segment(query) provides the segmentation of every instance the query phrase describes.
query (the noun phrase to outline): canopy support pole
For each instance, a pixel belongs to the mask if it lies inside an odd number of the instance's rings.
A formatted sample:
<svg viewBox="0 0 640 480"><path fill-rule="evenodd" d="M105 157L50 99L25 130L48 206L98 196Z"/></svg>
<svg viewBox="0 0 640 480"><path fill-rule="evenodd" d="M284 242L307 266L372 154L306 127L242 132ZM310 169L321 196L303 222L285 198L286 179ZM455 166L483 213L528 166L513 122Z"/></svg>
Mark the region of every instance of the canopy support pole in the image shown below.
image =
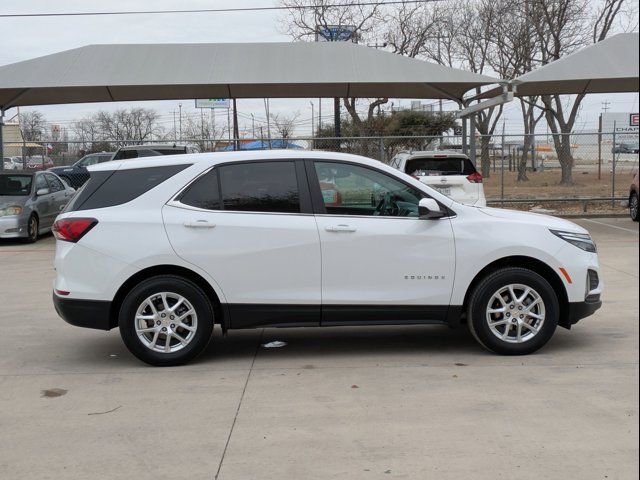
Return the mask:
<svg viewBox="0 0 640 480"><path fill-rule="evenodd" d="M335 99L334 97L334 133L335 137L341 137L341 127L340 104L340 99L336 97Z"/></svg>
<svg viewBox="0 0 640 480"><path fill-rule="evenodd" d="M3 137L4 115L4 108L0 108L0 171L4 171L4 147Z"/></svg>
<svg viewBox="0 0 640 480"><path fill-rule="evenodd" d="M469 118L470 125L469 144L469 151L468 155L475 168L476 164L476 131L475 114L472 114Z"/></svg>
<svg viewBox="0 0 640 480"><path fill-rule="evenodd" d="M237 102L236 98L233 98L233 125L234 147L234 151L240 150L239 129L238 123Z"/></svg>

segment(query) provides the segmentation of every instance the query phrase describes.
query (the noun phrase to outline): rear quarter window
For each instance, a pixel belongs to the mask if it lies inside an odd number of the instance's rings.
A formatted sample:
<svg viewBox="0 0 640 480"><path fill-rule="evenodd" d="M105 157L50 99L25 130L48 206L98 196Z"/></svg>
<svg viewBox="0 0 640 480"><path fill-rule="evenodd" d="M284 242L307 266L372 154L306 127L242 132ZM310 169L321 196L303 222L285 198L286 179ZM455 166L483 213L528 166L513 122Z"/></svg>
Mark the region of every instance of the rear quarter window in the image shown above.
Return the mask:
<svg viewBox="0 0 640 480"><path fill-rule="evenodd" d="M101 171L91 173L90 179L76 194L66 208L65 212L102 208L119 205L129 202L159 185L176 174L192 165L190 164L110 171Z"/></svg>

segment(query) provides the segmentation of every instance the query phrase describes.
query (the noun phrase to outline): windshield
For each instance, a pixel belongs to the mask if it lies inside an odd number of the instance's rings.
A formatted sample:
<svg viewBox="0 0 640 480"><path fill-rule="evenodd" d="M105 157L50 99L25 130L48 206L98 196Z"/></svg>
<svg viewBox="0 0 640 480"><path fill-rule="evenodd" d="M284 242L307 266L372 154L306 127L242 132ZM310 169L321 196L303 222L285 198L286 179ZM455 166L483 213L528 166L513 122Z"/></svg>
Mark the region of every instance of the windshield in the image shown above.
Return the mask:
<svg viewBox="0 0 640 480"><path fill-rule="evenodd" d="M31 193L32 178L34 177L27 175L0 175L0 196L27 196Z"/></svg>

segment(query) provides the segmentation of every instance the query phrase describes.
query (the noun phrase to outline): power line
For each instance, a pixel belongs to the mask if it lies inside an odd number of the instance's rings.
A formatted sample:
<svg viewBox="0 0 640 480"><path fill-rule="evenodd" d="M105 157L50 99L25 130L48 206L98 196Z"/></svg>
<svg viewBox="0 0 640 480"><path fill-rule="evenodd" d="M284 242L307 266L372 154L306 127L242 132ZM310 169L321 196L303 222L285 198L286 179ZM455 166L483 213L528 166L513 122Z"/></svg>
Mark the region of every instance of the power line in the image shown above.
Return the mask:
<svg viewBox="0 0 640 480"><path fill-rule="evenodd" d="M283 11L315 9L373 6L430 3L436 3L444 0L406 0L402 1L364 1L355 3L343 4L330 4L322 5L314 4L310 5L288 6L250 7L242 7L207 9L167 10L131 11L89 12L60 12L32 13L0 14L0 18L54 17L88 16L139 15L178 14L209 13L227 13L250 12Z"/></svg>

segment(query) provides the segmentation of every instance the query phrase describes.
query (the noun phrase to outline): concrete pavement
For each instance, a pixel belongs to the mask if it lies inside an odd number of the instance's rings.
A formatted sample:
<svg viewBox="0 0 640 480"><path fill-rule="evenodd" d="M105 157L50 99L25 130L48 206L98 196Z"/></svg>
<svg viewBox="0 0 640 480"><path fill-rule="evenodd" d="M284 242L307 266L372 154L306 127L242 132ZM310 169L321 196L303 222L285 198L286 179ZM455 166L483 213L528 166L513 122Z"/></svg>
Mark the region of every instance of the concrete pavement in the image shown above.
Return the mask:
<svg viewBox="0 0 640 480"><path fill-rule="evenodd" d="M481 350L466 331L430 326L234 331L224 339L218 331L207 352L191 365L161 370L141 364L126 351L116 331L106 333L70 327L56 316L50 301L53 240L47 237L32 247L13 242L0 242L0 479L154 479L175 478L240 480L263 479L543 479L625 479L638 477L638 225L626 219L592 219L576 221L591 231L598 244L606 289L603 308L594 316L582 321L570 332L560 328L546 348L529 357L499 357ZM281 339L289 344L281 349L263 349L261 343Z"/></svg>

